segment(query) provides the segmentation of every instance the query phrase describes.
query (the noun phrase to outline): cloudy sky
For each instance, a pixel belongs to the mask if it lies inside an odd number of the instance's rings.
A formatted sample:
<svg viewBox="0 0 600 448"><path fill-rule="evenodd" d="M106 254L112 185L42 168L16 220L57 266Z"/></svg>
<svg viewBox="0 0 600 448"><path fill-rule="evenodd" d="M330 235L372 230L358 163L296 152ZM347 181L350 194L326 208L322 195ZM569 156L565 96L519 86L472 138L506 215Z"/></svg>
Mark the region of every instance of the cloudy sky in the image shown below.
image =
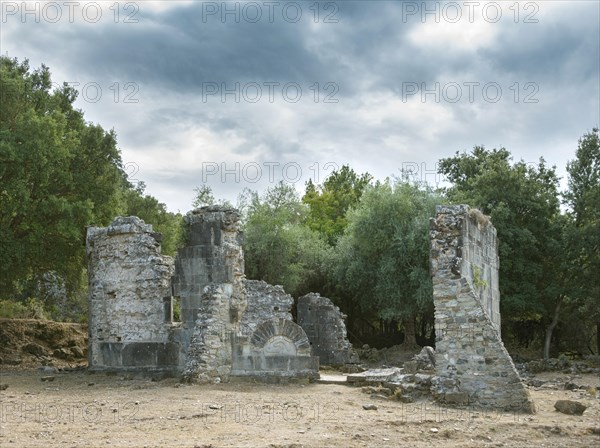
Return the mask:
<svg viewBox="0 0 600 448"><path fill-rule="evenodd" d="M233 201L244 187L261 191L281 180L292 183L301 191L308 177L320 182L334 169L348 163L358 172L369 172L378 178L399 174L402 168L410 168L418 178L433 184L444 180L435 174L437 160L478 145L508 148L516 159L536 163L541 155L563 175L566 162L574 157L578 138L600 123L600 9L598 1L472 2L345 1L319 2L311 1L208 2L184 1L86 2L2 2L0 50L3 55L30 60L31 67L49 66L55 83L67 82L81 91L76 106L84 110L87 120L115 129L130 179L147 183L147 190L174 211L189 211L196 186L209 184L217 197Z"/></svg>

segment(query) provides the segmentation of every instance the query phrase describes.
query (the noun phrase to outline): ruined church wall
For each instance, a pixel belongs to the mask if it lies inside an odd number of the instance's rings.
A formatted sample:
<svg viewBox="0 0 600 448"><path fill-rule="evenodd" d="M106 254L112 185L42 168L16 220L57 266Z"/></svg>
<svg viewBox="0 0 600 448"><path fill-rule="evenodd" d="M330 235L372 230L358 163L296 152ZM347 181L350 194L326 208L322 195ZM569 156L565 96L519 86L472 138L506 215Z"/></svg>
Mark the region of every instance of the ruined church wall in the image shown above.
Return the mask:
<svg viewBox="0 0 600 448"><path fill-rule="evenodd" d="M263 322L275 318L285 319L291 321L293 320L291 309L294 301L292 296L286 293L281 285L271 285L263 281L251 280L244 280L247 302L247 307L241 321L241 333L245 336L251 336L259 325Z"/></svg>
<svg viewBox="0 0 600 448"><path fill-rule="evenodd" d="M501 340L499 307L497 238L495 229L487 217L465 205L452 206L437 206L437 216L431 220L430 234L431 242L431 270L433 278L436 343L436 379L432 390L437 398L447 403L470 404L483 407L532 413L535 409L529 393L521 381L513 363Z"/></svg>
<svg viewBox="0 0 600 448"><path fill-rule="evenodd" d="M291 311L294 301L281 287L244 278L244 261L240 215L236 210L221 206L208 206L186 214L186 245L179 250L176 260L162 255L160 247L161 235L152 231L152 227L136 217L118 218L106 228L89 228L87 236L90 314L90 369L98 369L151 371L164 370L180 373L190 381L209 382L227 381L231 375L261 378L317 378L319 362L303 329L293 322ZM306 326L311 327L322 357L333 364L359 361L347 340L343 314L326 298L312 294L305 297L315 308L304 316ZM180 303L181 322L173 322L173 301Z"/></svg>
<svg viewBox="0 0 600 448"><path fill-rule="evenodd" d="M107 228L90 227L87 232L87 251L89 282L89 365L91 369L175 368L179 363L179 346L171 342L169 336L171 325L171 290L170 281L173 271L173 261L171 257L161 255L160 235L152 231L152 227L137 217L117 217Z"/></svg>
<svg viewBox="0 0 600 448"><path fill-rule="evenodd" d="M233 209L221 206L208 206L193 211L187 214L185 219L187 226L187 245L179 250L176 262L176 274L173 280L174 294L179 297L181 305L182 327L173 335L180 340L187 354L184 375L189 380L203 382L214 382L227 381L231 372L232 358L232 340L240 334L241 320L246 310L247 303L244 285L244 263L239 213Z"/></svg>
<svg viewBox="0 0 600 448"><path fill-rule="evenodd" d="M306 333L311 343L313 355L318 356L322 365L341 365L349 363L358 363L358 357L347 337L347 332L344 320L345 316L331 300L316 293L310 293L299 298L297 306L297 321Z"/></svg>
<svg viewBox="0 0 600 448"><path fill-rule="evenodd" d="M210 284L233 283L240 279L244 272L244 261L242 249L242 234L240 230L240 217L237 211L230 208L218 206L207 206L190 212L184 217L187 227L187 240L185 246L178 250L175 267L176 271L173 280L173 294L180 300L181 312L181 319L184 326L192 330L197 319L205 287Z"/></svg>

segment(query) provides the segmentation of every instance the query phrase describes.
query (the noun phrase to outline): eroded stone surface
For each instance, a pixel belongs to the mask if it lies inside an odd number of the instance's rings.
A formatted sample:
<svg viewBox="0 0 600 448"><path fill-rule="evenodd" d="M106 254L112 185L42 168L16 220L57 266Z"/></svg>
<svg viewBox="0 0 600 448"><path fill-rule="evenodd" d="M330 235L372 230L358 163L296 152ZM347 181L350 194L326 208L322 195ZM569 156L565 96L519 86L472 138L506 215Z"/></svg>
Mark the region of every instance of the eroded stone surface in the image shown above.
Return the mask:
<svg viewBox="0 0 600 448"><path fill-rule="evenodd" d="M528 391L522 383L513 363L500 338L500 329L497 238L495 229L487 217L465 205L437 207L437 216L431 220L430 232L431 248L431 265L434 293L436 345L436 377L433 381L432 391L439 400L449 402L464 401L467 396L470 404L484 407L525 412L534 412L535 408Z"/></svg>
<svg viewBox="0 0 600 448"><path fill-rule="evenodd" d="M344 320L345 316L338 307L333 304L331 300L316 293L310 293L299 298L297 308L297 316L298 324L304 329L312 345L313 354L319 357L321 365L340 365L350 363L358 363L358 357L347 337L347 333Z"/></svg>
<svg viewBox="0 0 600 448"><path fill-rule="evenodd" d="M201 382L219 382L228 380L231 369L232 350L231 339L237 332L239 321L236 314L233 319L230 314L232 301L239 301L234 298L234 288L232 284L225 283L221 284L211 284L205 287L205 291L202 297L198 317L187 355L187 359L184 377L189 380Z"/></svg>
<svg viewBox="0 0 600 448"><path fill-rule="evenodd" d="M137 217L118 217L106 228L90 227L87 232L87 247L89 286L89 365L92 370L106 368L177 368L180 361L178 346L169 347L173 352L173 356L162 356L165 344L169 343L169 333L172 326L170 304L171 290L170 281L173 271L173 261L171 257L161 255L160 236L152 231L152 227Z"/></svg>
<svg viewBox="0 0 600 448"><path fill-rule="evenodd" d="M188 226L186 246L178 251L176 263L176 274L173 280L173 291L181 299L182 329L181 339L189 342L186 354L186 364L183 376L189 380L203 382L218 382L228 380L231 371L232 355L232 338L241 335L240 330L241 321L247 305L244 283L244 264L239 214L236 210L220 206L209 206L195 210L186 215L185 221Z"/></svg>
<svg viewBox="0 0 600 448"><path fill-rule="evenodd" d="M263 281L249 280L244 280L244 285L246 293L247 305L246 311L242 317L241 324L241 330L243 335L250 337L260 323L275 318L280 318L292 321L291 309L293 304L293 300L292 296L286 293L281 285L271 285Z"/></svg>
<svg viewBox="0 0 600 448"><path fill-rule="evenodd" d="M244 272L244 261L242 247L242 236L240 228L240 216L236 209L220 206L207 206L195 210L186 214L184 218L187 228L187 240L185 246L179 249L175 263L176 271L173 281L173 295L180 299L181 313L181 319L185 327L192 329L196 322L201 305L204 288L211 283L219 284L241 282ZM239 315L243 313L244 303L239 303Z"/></svg>

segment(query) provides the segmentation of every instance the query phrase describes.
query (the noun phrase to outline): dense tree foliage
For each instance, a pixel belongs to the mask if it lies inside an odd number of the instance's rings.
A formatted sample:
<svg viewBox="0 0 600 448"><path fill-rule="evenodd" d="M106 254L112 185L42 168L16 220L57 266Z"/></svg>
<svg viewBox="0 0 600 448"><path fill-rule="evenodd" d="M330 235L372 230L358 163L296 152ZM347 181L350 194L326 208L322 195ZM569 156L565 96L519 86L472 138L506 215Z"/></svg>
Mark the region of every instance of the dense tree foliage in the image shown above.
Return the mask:
<svg viewBox="0 0 600 448"><path fill-rule="evenodd" d="M250 192L245 230L245 255L246 273L249 278L265 280L270 283L283 285L285 290L296 297L318 289L323 283L326 261L329 249L324 239L319 233L304 225L308 208L302 203L296 190L290 185L279 183L265 192L262 196Z"/></svg>
<svg viewBox="0 0 600 448"><path fill-rule="evenodd" d="M595 128L580 139L576 154L576 158L567 165L569 188L565 195L574 223L567 242L572 267L571 271L574 287L573 295L577 298L578 312L575 318L580 317L584 322L595 323L596 327L596 339L597 353L600 353L600 175L600 143L599 130Z"/></svg>
<svg viewBox="0 0 600 448"><path fill-rule="evenodd" d="M464 153L440 160L440 171L453 184L446 192L447 197L454 203L466 203L477 207L490 216L498 232L499 242L501 309L505 334L518 336L520 344L526 344L536 337L535 328L539 328L538 333L544 336L545 356L549 356L551 338L560 316L561 309L572 301L571 260L564 256L568 251L567 236L571 230L568 217L561 215L558 188L559 180L553 167L549 169L542 158L536 166L522 161L512 163L510 153L505 149L487 151L482 147L475 147L470 154Z"/></svg>
<svg viewBox="0 0 600 448"><path fill-rule="evenodd" d="M334 273L340 288L350 300L350 306L365 316L371 316L386 322L402 323L405 335L405 342L409 345L415 345L415 321L418 315L432 311L432 285L429 273L429 218L433 216L436 203L441 203L441 198L429 190L406 182L387 180L366 189L358 206L348 214L349 226L337 245L337 258Z"/></svg>
<svg viewBox="0 0 600 448"><path fill-rule="evenodd" d="M145 184L141 181L136 188L131 188L124 190L123 195L125 210L124 214L128 216L136 216L153 225L153 230L161 233L163 237L161 245L163 254L174 256L178 247L183 244L183 217L180 213L175 214L168 212L165 205L152 196L144 194L145 190Z"/></svg>
<svg viewBox="0 0 600 448"><path fill-rule="evenodd" d="M317 231L326 236L330 244L334 245L348 224L347 215L348 210L357 204L364 190L372 180L372 176L368 172L358 176L349 166L345 165L340 169L333 172L322 185L316 185L309 179L302 201L310 206L305 220L309 228Z"/></svg>
<svg viewBox="0 0 600 448"><path fill-rule="evenodd" d="M119 186L123 184L123 172L114 132L106 132L101 127L85 123L81 112L73 110L72 105L77 93L67 87L50 93L51 83L49 69L44 66L30 73L27 62L20 63L3 57L0 61L0 89L3 93L0 121L0 178L1 186L0 229L2 241L0 288L5 292L14 289L15 281L40 272L54 270L73 283L79 278L78 273L83 262L82 242L85 226L93 223L106 224L111 217L111 211L118 206Z"/></svg>
<svg viewBox="0 0 600 448"><path fill-rule="evenodd" d="M64 282L68 295L80 297L80 302L86 300L81 290L85 288L85 228L90 225L106 225L118 214L138 214L166 233L166 248L174 252L177 230L176 217L166 213L165 205L135 189L126 179L114 131L105 131L101 126L86 122L82 111L72 108L78 92L67 86L51 91L50 71L47 66L31 71L26 60L20 63L15 59L0 56L0 89L2 106L0 110L0 240L0 299L14 299L25 300L40 293L39 286L42 278L56 278L61 290Z"/></svg>

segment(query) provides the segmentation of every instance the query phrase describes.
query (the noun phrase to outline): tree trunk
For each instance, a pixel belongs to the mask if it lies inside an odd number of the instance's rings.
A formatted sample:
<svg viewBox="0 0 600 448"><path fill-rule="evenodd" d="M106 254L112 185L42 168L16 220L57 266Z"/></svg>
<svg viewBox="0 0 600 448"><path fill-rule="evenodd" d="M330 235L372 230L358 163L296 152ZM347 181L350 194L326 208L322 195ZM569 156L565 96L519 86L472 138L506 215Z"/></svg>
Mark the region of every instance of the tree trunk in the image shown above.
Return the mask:
<svg viewBox="0 0 600 448"><path fill-rule="evenodd" d="M545 337L544 350L543 355L544 359L549 359L550 355L550 348L552 336L553 331L557 324L562 303L562 296L558 301L555 308L553 319L549 326L547 327Z"/></svg>
<svg viewBox="0 0 600 448"><path fill-rule="evenodd" d="M414 316L411 316L403 319L403 323L405 335L404 340L402 345L407 348L412 348L417 347L416 339L416 335L415 322Z"/></svg>

